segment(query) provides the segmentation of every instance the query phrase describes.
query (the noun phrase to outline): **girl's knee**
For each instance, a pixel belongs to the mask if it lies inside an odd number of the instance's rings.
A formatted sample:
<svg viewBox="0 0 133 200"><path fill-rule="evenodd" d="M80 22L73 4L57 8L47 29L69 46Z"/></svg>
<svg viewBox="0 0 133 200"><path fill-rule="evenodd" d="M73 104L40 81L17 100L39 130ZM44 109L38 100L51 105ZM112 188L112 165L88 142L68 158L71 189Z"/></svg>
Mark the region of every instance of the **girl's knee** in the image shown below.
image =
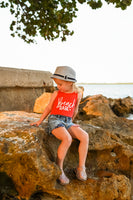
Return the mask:
<svg viewBox="0 0 133 200"><path fill-rule="evenodd" d="M64 138L64 142L68 144L69 145L71 145L72 141L72 138L70 134L67 134Z"/></svg>
<svg viewBox="0 0 133 200"><path fill-rule="evenodd" d="M72 139L71 135L68 135L67 140L67 141L71 146L72 140Z"/></svg>
<svg viewBox="0 0 133 200"><path fill-rule="evenodd" d="M89 136L87 132L84 132L82 139L83 142L85 143L89 143Z"/></svg>
<svg viewBox="0 0 133 200"><path fill-rule="evenodd" d="M90 134L86 133L86 139L89 143L89 135Z"/></svg>

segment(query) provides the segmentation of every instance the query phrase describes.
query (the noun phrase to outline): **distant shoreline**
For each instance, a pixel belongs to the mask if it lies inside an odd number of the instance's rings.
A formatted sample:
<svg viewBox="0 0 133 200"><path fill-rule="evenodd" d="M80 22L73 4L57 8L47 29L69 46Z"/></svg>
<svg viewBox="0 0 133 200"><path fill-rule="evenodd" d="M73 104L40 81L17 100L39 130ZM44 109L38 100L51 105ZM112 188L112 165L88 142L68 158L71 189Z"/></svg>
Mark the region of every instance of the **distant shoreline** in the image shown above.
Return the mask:
<svg viewBox="0 0 133 200"><path fill-rule="evenodd" d="M133 83L76 83L79 85L126 85L124 84L129 85L133 84Z"/></svg>

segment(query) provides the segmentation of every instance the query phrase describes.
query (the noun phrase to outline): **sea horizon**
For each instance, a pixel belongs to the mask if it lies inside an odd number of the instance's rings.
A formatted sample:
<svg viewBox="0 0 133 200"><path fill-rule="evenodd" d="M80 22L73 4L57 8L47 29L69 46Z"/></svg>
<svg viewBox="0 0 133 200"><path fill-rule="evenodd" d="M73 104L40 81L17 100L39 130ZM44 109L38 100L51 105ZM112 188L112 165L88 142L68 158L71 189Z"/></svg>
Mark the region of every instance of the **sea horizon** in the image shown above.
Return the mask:
<svg viewBox="0 0 133 200"><path fill-rule="evenodd" d="M107 97L108 98L124 98L130 96L132 99L133 97L133 83L129 82L131 83L77 83L77 86L85 88L84 89L84 97L89 95L93 95L102 94L102 95Z"/></svg>
<svg viewBox="0 0 133 200"><path fill-rule="evenodd" d="M114 83L111 82L107 82L109 83L105 82L97 82L99 83L96 82L92 83L94 82L89 83L83 82L79 82L76 84L81 85L79 84L84 85L129 85L133 84L133 82L112 82Z"/></svg>

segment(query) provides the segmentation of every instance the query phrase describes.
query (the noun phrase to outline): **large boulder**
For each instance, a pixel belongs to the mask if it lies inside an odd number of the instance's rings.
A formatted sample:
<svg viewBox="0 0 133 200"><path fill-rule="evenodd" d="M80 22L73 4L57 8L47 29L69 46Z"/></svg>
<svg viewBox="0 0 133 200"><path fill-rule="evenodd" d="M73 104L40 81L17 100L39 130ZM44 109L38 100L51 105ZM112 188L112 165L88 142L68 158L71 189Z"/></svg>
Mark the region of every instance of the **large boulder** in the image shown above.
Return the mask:
<svg viewBox="0 0 133 200"><path fill-rule="evenodd" d="M35 102L33 110L33 112L38 113L43 113L50 100L52 93L46 92L44 92L41 96L36 99Z"/></svg>
<svg viewBox="0 0 133 200"><path fill-rule="evenodd" d="M115 116L114 112L110 109L109 102L107 98L101 95L95 95L93 96L88 96L82 99L81 103L80 101L78 116L76 116L80 119L84 120L88 120L94 118L101 117L107 120L111 118L115 117Z"/></svg>
<svg viewBox="0 0 133 200"><path fill-rule="evenodd" d="M109 103L111 107L111 108L116 115L121 117L125 116L126 117L131 113L133 113L133 99L131 97L127 97L125 98L113 99L109 98L108 101L109 99Z"/></svg>
<svg viewBox="0 0 133 200"><path fill-rule="evenodd" d="M76 179L74 170L78 163L78 149L79 141L74 140L65 159L64 168L67 175L70 179L70 184L66 186L61 186L58 181L58 178L60 174L60 170L56 164L56 155L58 146L60 142L53 136L48 134L47 118L40 127L30 126L30 123L39 119L41 114L30 113L19 111L13 112L1 112L0 115L0 187L0 199L3 200L7 199L16 200L20 199L35 200L50 200L54 199L71 200L104 200L131 200L131 182L133 177L131 176L133 168L133 149L131 144L127 141L120 137L119 133L114 131L90 124L86 121L76 120L84 130L86 130L90 136L90 144L86 163L88 178L84 183ZM125 121L126 126L128 126Z"/></svg>

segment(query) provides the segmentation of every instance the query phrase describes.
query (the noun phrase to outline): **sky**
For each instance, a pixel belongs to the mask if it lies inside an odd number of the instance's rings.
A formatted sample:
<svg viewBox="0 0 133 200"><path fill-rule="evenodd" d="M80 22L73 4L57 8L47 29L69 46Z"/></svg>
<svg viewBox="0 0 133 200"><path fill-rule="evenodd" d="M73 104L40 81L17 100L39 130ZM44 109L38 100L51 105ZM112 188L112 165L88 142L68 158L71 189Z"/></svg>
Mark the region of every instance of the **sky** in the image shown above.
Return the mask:
<svg viewBox="0 0 133 200"><path fill-rule="evenodd" d="M77 13L77 17L69 26L71 30L74 30L74 35L68 37L66 42L63 42L59 39L49 42L40 37L36 37L37 44L28 44L19 38L10 36L10 32L9 27L11 23L11 16L7 8L0 8L0 67L6 67L37 70L54 72L57 66L63 66L63 65L72 67L76 71L77 77L77 81L81 83L117 83L119 82L124 83L133 82L133 4L124 11L119 8L116 8L112 5L108 5L105 3L102 8L93 10L85 4L79 6L79 10Z"/></svg>

